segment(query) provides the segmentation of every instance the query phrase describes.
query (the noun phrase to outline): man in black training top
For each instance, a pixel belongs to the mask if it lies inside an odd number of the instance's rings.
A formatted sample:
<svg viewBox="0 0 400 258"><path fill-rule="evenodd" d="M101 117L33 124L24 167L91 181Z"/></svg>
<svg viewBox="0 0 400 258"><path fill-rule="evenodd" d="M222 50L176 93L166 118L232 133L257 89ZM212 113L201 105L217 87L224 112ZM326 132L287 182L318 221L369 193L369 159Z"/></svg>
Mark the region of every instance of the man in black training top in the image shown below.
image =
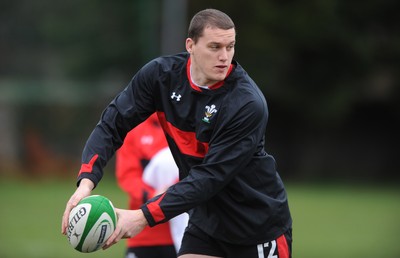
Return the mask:
<svg viewBox="0 0 400 258"><path fill-rule="evenodd" d="M127 133L155 112L164 130L169 146L180 171L180 181L169 188L164 194L154 197L137 210L116 209L118 221L115 231L105 244L105 249L122 239L135 236L147 225L155 226L185 212L189 212L190 218L179 253L179 258L202 257L256 258L268 257L291 258L291 231L292 223L285 188L277 172L274 158L265 151L264 147L268 113L266 100L256 84L239 64L233 60L236 38L235 25L226 13L213 9L206 9L197 13L191 20L186 41L186 52L171 56L159 57L149 62L138 71L129 84L105 109L99 122L88 139L82 155L82 166L78 176L78 187L67 203L62 222L62 234L66 232L69 211L84 197L88 196L103 176L103 168L121 145Z"/></svg>

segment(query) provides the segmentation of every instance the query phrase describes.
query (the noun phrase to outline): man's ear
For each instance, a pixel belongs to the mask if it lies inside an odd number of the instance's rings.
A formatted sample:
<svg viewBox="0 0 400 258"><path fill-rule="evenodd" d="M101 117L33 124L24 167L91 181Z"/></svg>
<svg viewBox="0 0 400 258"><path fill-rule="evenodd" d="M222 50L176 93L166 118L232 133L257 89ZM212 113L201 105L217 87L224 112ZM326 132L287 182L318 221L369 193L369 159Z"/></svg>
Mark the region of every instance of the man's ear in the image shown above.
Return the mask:
<svg viewBox="0 0 400 258"><path fill-rule="evenodd" d="M194 42L191 38L187 38L185 43L187 52L191 54L192 54L192 50L193 48Z"/></svg>

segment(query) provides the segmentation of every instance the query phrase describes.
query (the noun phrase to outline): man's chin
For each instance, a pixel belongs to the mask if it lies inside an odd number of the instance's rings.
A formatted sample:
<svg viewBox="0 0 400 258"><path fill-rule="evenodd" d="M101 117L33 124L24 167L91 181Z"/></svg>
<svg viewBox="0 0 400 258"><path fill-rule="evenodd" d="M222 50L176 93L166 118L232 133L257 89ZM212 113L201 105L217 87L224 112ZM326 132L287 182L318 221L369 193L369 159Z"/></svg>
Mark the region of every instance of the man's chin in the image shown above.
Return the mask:
<svg viewBox="0 0 400 258"><path fill-rule="evenodd" d="M223 81L226 77L226 73L222 73L224 74L218 74L218 75L214 77L214 79L216 82Z"/></svg>

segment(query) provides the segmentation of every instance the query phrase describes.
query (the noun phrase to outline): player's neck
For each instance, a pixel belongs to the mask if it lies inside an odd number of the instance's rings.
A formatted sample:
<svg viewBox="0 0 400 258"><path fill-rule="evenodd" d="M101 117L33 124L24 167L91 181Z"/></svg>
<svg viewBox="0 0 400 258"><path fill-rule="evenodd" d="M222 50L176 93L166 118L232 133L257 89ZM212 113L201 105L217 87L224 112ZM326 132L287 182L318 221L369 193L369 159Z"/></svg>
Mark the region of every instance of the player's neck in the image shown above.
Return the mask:
<svg viewBox="0 0 400 258"><path fill-rule="evenodd" d="M203 85L199 83L197 83L194 79L193 73L192 70L192 65L190 65L190 79L192 83L198 87L205 89L206 89L210 88L206 85Z"/></svg>

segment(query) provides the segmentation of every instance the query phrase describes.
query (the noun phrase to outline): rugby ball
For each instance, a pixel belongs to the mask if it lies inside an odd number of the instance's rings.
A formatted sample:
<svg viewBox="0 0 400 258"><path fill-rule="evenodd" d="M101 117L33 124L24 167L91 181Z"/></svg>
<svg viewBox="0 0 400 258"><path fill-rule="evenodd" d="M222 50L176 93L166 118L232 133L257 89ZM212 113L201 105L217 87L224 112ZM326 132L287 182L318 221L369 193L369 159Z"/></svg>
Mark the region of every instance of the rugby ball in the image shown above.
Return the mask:
<svg viewBox="0 0 400 258"><path fill-rule="evenodd" d="M116 214L113 205L109 199L100 195L91 195L81 200L77 206L72 209L69 215L69 222L67 230L67 234L68 240L74 249L84 253L88 253L96 251L103 247L103 246L115 229L116 223Z"/></svg>

